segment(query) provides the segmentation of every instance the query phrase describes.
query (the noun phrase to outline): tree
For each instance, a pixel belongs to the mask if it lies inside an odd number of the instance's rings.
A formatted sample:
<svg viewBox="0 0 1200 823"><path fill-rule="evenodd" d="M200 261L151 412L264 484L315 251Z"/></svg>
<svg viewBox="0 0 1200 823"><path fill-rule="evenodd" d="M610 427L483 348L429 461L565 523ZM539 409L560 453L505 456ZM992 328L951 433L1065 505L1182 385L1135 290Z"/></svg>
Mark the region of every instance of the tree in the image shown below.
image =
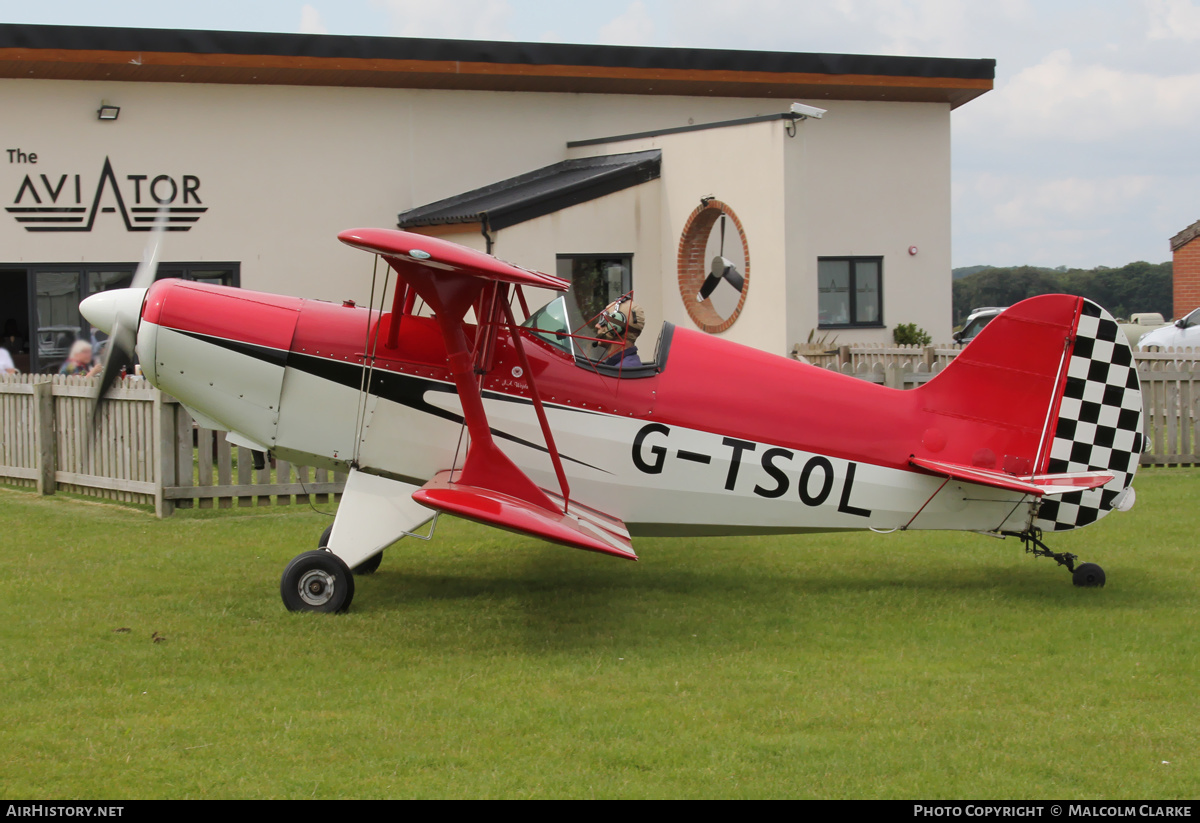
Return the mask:
<svg viewBox="0 0 1200 823"><path fill-rule="evenodd" d="M953 281L953 304L955 325L962 323L973 308L985 306L1005 307L1026 298L1041 294L1065 293L1083 296L1103 306L1119 318L1138 312L1158 312L1167 317L1171 316L1173 297L1172 263L1168 262L1157 264L1137 261L1118 268L1102 266L1087 270L1060 268L1056 269L1028 266L1001 268L988 268Z"/></svg>

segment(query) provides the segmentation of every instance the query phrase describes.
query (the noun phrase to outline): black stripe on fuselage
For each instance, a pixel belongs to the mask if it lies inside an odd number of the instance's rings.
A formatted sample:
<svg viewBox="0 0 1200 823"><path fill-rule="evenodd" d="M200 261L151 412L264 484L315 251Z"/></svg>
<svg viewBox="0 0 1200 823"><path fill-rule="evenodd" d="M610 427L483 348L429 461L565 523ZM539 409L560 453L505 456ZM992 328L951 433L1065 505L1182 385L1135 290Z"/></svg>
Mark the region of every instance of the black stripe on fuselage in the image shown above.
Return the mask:
<svg viewBox="0 0 1200 823"><path fill-rule="evenodd" d="M298 370L331 382L357 390L361 389L363 365L279 349L187 331L175 330L189 337L279 366ZM447 394L457 394L453 386L432 380L400 374L377 368L372 371L369 393L378 397L461 425L464 421L463 416L437 407L424 400L426 391L435 391ZM546 447L489 426L493 436L548 454ZM531 400L492 392L482 392L484 398L532 406ZM601 468L565 455L560 455L563 459L608 474L612 473ZM589 414L594 412L571 409Z"/></svg>
<svg viewBox="0 0 1200 823"><path fill-rule="evenodd" d="M217 337L200 333L175 329L171 329L178 333L206 343L214 345L281 367L287 366L288 352L282 350L241 341Z"/></svg>

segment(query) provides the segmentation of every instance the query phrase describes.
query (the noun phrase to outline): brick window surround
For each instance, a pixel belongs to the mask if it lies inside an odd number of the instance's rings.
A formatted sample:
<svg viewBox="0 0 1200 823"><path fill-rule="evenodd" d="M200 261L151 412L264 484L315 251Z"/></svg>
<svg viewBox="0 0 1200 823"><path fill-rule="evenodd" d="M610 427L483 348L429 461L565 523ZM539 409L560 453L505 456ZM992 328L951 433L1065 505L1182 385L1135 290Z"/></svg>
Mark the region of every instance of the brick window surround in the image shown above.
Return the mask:
<svg viewBox="0 0 1200 823"><path fill-rule="evenodd" d="M732 326L742 311L750 285L750 254L744 229L740 220L728 205L714 198L705 202L694 210L687 220L680 239L678 257L678 284L685 308L693 321L699 328L708 333L720 333ZM744 278L744 284L736 307L728 317L722 317L714 307L711 298L698 303L696 297L709 272L710 261L705 259L705 251L711 231L722 215L728 215L727 239L741 241L745 264L740 272Z"/></svg>

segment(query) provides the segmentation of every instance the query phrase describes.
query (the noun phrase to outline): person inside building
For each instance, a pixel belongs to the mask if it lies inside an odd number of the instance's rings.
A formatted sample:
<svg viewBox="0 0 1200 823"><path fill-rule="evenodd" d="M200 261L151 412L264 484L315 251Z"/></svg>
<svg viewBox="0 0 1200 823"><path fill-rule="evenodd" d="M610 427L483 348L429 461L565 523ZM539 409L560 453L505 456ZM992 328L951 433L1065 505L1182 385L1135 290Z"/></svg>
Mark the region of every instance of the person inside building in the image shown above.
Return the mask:
<svg viewBox="0 0 1200 823"><path fill-rule="evenodd" d="M635 343L645 325L645 311L631 300L628 296L607 305L597 318L596 329L597 335L602 341L603 351L599 354L598 362L602 365L615 366L625 368L638 367L642 365Z"/></svg>
<svg viewBox="0 0 1200 823"><path fill-rule="evenodd" d="M89 340L77 339L72 346L67 359L60 368L59 373L64 375L79 376L93 376L101 371L102 363L93 359L93 347Z"/></svg>
<svg viewBox="0 0 1200 823"><path fill-rule="evenodd" d="M0 339L0 347L6 349L13 355L26 351L26 341L20 332L15 318L9 318L5 321L3 335Z"/></svg>
<svg viewBox="0 0 1200 823"><path fill-rule="evenodd" d="M0 376L19 372L14 362L14 355L20 354L25 349L25 340L20 336L15 319L9 318L5 323L3 337L0 337Z"/></svg>

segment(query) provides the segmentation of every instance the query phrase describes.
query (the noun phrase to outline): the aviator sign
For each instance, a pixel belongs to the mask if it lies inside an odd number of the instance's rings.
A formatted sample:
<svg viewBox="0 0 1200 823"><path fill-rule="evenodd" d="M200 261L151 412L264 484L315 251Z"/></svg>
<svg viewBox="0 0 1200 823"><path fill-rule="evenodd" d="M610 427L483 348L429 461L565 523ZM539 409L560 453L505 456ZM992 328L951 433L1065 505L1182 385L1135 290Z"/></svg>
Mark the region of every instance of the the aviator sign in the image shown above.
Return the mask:
<svg viewBox="0 0 1200 823"><path fill-rule="evenodd" d="M200 197L200 177L193 175L172 176L165 174L128 174L121 178L114 172L110 159L106 157L98 178L76 173L39 173L31 168L18 182L11 204L5 210L29 232L90 232L98 215L119 214L127 231L148 231L161 221L166 231L188 231L207 210ZM9 165L38 166L38 154L16 148L0 150L0 163L6 155Z"/></svg>

